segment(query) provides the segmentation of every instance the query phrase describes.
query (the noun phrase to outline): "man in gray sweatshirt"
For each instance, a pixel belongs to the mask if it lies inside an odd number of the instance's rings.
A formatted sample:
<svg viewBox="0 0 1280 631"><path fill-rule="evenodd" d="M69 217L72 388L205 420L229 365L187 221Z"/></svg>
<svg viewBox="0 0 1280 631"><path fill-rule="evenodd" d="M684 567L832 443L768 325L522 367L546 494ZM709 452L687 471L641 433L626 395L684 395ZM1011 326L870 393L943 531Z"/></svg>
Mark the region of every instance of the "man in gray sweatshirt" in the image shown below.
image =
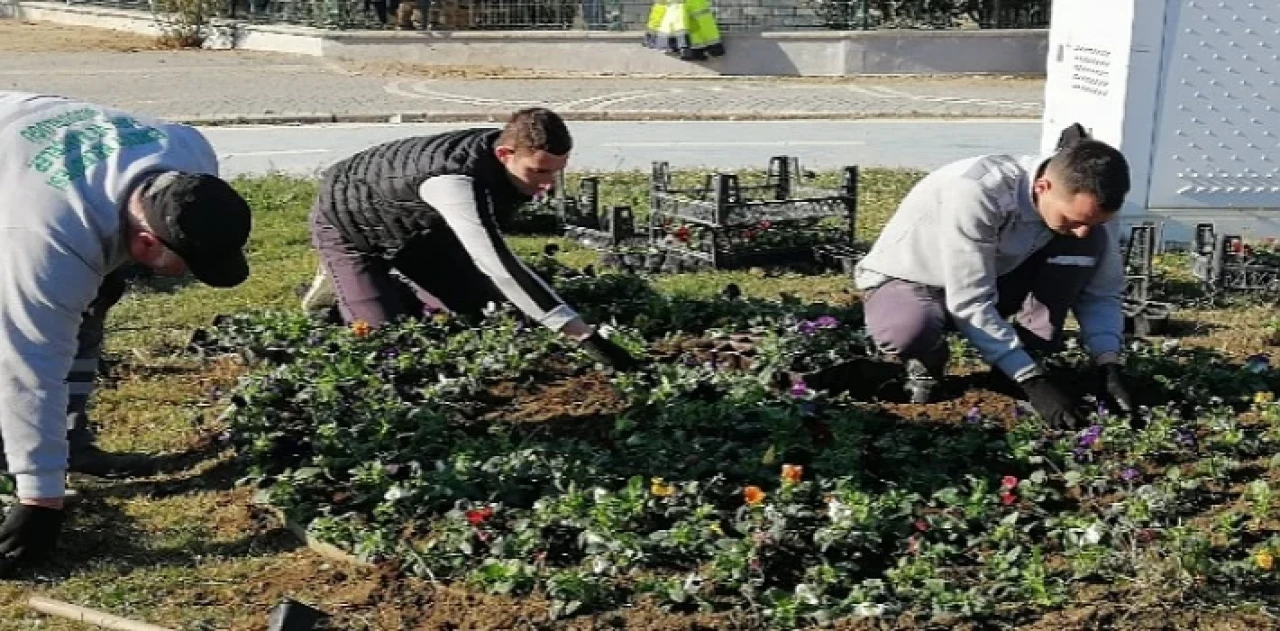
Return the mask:
<svg viewBox="0 0 1280 631"><path fill-rule="evenodd" d="M1061 347L1063 327L1068 311L1074 312L1081 329L1081 338L1098 367L1098 394L1111 396L1123 411L1133 407L1118 365L1123 336L1122 298L1126 282L1115 229L1110 225L1130 188L1129 166L1121 153L1105 143L1085 138L1046 157L985 156L954 162L928 175L911 190L856 271L855 284L864 291L868 331L881 349L899 356L907 366L907 389L914 402L928 402L935 383L944 376L949 357L943 333L958 329L990 364L1021 386L1033 407L1052 425L1067 427L1082 422L1074 401L1054 383L1028 351L1051 352Z"/></svg>
<svg viewBox="0 0 1280 631"><path fill-rule="evenodd" d="M0 91L0 241L0 431L8 473L14 475L19 503L9 510L0 529L0 577L48 555L54 548L64 520L65 478L69 461L68 421L83 412L88 392L68 384L92 379L93 367L84 359L100 345L104 310L124 292L119 270L129 262L165 275L190 274L210 286L232 287L248 278L248 266L243 250L250 232L250 211L245 201L217 175L216 153L196 129L55 96Z"/></svg>

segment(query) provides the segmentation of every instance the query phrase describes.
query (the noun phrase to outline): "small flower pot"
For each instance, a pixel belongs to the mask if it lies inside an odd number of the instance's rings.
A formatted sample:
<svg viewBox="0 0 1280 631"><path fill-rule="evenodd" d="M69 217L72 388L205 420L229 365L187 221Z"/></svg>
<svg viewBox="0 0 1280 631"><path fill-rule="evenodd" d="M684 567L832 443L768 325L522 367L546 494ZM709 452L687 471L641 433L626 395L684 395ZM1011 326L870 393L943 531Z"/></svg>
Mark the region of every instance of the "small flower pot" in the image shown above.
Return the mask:
<svg viewBox="0 0 1280 631"><path fill-rule="evenodd" d="M286 598L272 610L269 622L269 631L311 631L322 616L322 612L299 602Z"/></svg>
<svg viewBox="0 0 1280 631"><path fill-rule="evenodd" d="M600 259L600 266L607 268L613 268L622 267L624 263L624 258L616 253L607 251L602 253Z"/></svg>
<svg viewBox="0 0 1280 631"><path fill-rule="evenodd" d="M1138 337L1145 337L1162 335L1166 332L1172 309L1171 303L1152 301L1135 302L1131 301L1124 304L1125 320L1125 332Z"/></svg>

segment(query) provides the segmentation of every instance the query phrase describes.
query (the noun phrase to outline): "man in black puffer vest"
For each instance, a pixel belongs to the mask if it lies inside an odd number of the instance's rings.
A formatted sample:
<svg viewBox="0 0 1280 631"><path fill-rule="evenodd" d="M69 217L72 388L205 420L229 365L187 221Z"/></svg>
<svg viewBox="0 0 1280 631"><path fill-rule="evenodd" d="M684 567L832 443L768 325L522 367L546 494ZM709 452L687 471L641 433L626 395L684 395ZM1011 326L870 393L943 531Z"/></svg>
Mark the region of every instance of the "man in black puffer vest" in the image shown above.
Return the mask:
<svg viewBox="0 0 1280 631"><path fill-rule="evenodd" d="M489 303L507 299L530 318L577 341L602 363L623 370L634 368L637 360L588 324L508 249L499 228L536 194L549 190L568 160L573 141L563 120L549 109L533 108L515 112L503 129L469 129L393 141L367 149L329 168L322 179L317 202L310 216L312 238L335 293L341 315L347 323L363 322L375 327L405 316L416 316L437 305L459 314L475 316Z"/></svg>

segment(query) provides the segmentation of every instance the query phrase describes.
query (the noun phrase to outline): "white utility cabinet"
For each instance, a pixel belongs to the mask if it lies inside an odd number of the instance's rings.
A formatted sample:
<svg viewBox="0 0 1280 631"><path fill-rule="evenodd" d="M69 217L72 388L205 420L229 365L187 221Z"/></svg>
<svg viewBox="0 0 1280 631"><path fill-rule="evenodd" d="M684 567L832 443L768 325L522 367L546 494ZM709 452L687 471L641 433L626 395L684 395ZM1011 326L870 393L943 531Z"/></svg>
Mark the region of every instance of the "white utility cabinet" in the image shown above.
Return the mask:
<svg viewBox="0 0 1280 631"><path fill-rule="evenodd" d="M1197 223L1216 223L1218 231L1243 235L1247 238L1280 237L1280 0L1056 0L1052 8L1041 150L1052 151L1063 128L1079 121L1095 137L1121 148L1130 162L1134 186L1120 217L1123 226L1145 223L1159 224L1166 245L1189 244Z"/></svg>

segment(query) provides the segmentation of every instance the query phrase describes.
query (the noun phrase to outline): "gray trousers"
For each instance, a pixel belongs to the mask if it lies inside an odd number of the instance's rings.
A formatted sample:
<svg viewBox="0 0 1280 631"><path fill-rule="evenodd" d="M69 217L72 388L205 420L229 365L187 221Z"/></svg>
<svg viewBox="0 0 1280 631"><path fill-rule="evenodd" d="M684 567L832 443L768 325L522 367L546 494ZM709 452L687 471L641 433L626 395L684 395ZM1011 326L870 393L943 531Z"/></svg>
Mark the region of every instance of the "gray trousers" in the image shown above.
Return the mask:
<svg viewBox="0 0 1280 631"><path fill-rule="evenodd" d="M105 277L97 295L83 316L78 335L78 350L67 378L69 389L67 416L69 436L74 448L92 441L87 422L86 409L94 388L100 364L102 348L105 335L105 324L108 312L122 297L126 290L130 269L126 266L116 270Z"/></svg>
<svg viewBox="0 0 1280 631"><path fill-rule="evenodd" d="M1051 259L1061 256L1092 257L1099 262L1108 246L1105 230L1097 229L1083 239L1058 235L1021 265L997 279L997 310L1004 317L1015 316L1014 326L1024 346L1031 352L1050 353L1062 348L1062 332L1067 314L1095 273L1096 267L1052 264ZM917 359L937 375L948 362L949 350L943 335L957 329L946 308L944 289L901 280L893 280L869 291L864 300L865 319L870 335L882 351L896 355L903 360Z"/></svg>

